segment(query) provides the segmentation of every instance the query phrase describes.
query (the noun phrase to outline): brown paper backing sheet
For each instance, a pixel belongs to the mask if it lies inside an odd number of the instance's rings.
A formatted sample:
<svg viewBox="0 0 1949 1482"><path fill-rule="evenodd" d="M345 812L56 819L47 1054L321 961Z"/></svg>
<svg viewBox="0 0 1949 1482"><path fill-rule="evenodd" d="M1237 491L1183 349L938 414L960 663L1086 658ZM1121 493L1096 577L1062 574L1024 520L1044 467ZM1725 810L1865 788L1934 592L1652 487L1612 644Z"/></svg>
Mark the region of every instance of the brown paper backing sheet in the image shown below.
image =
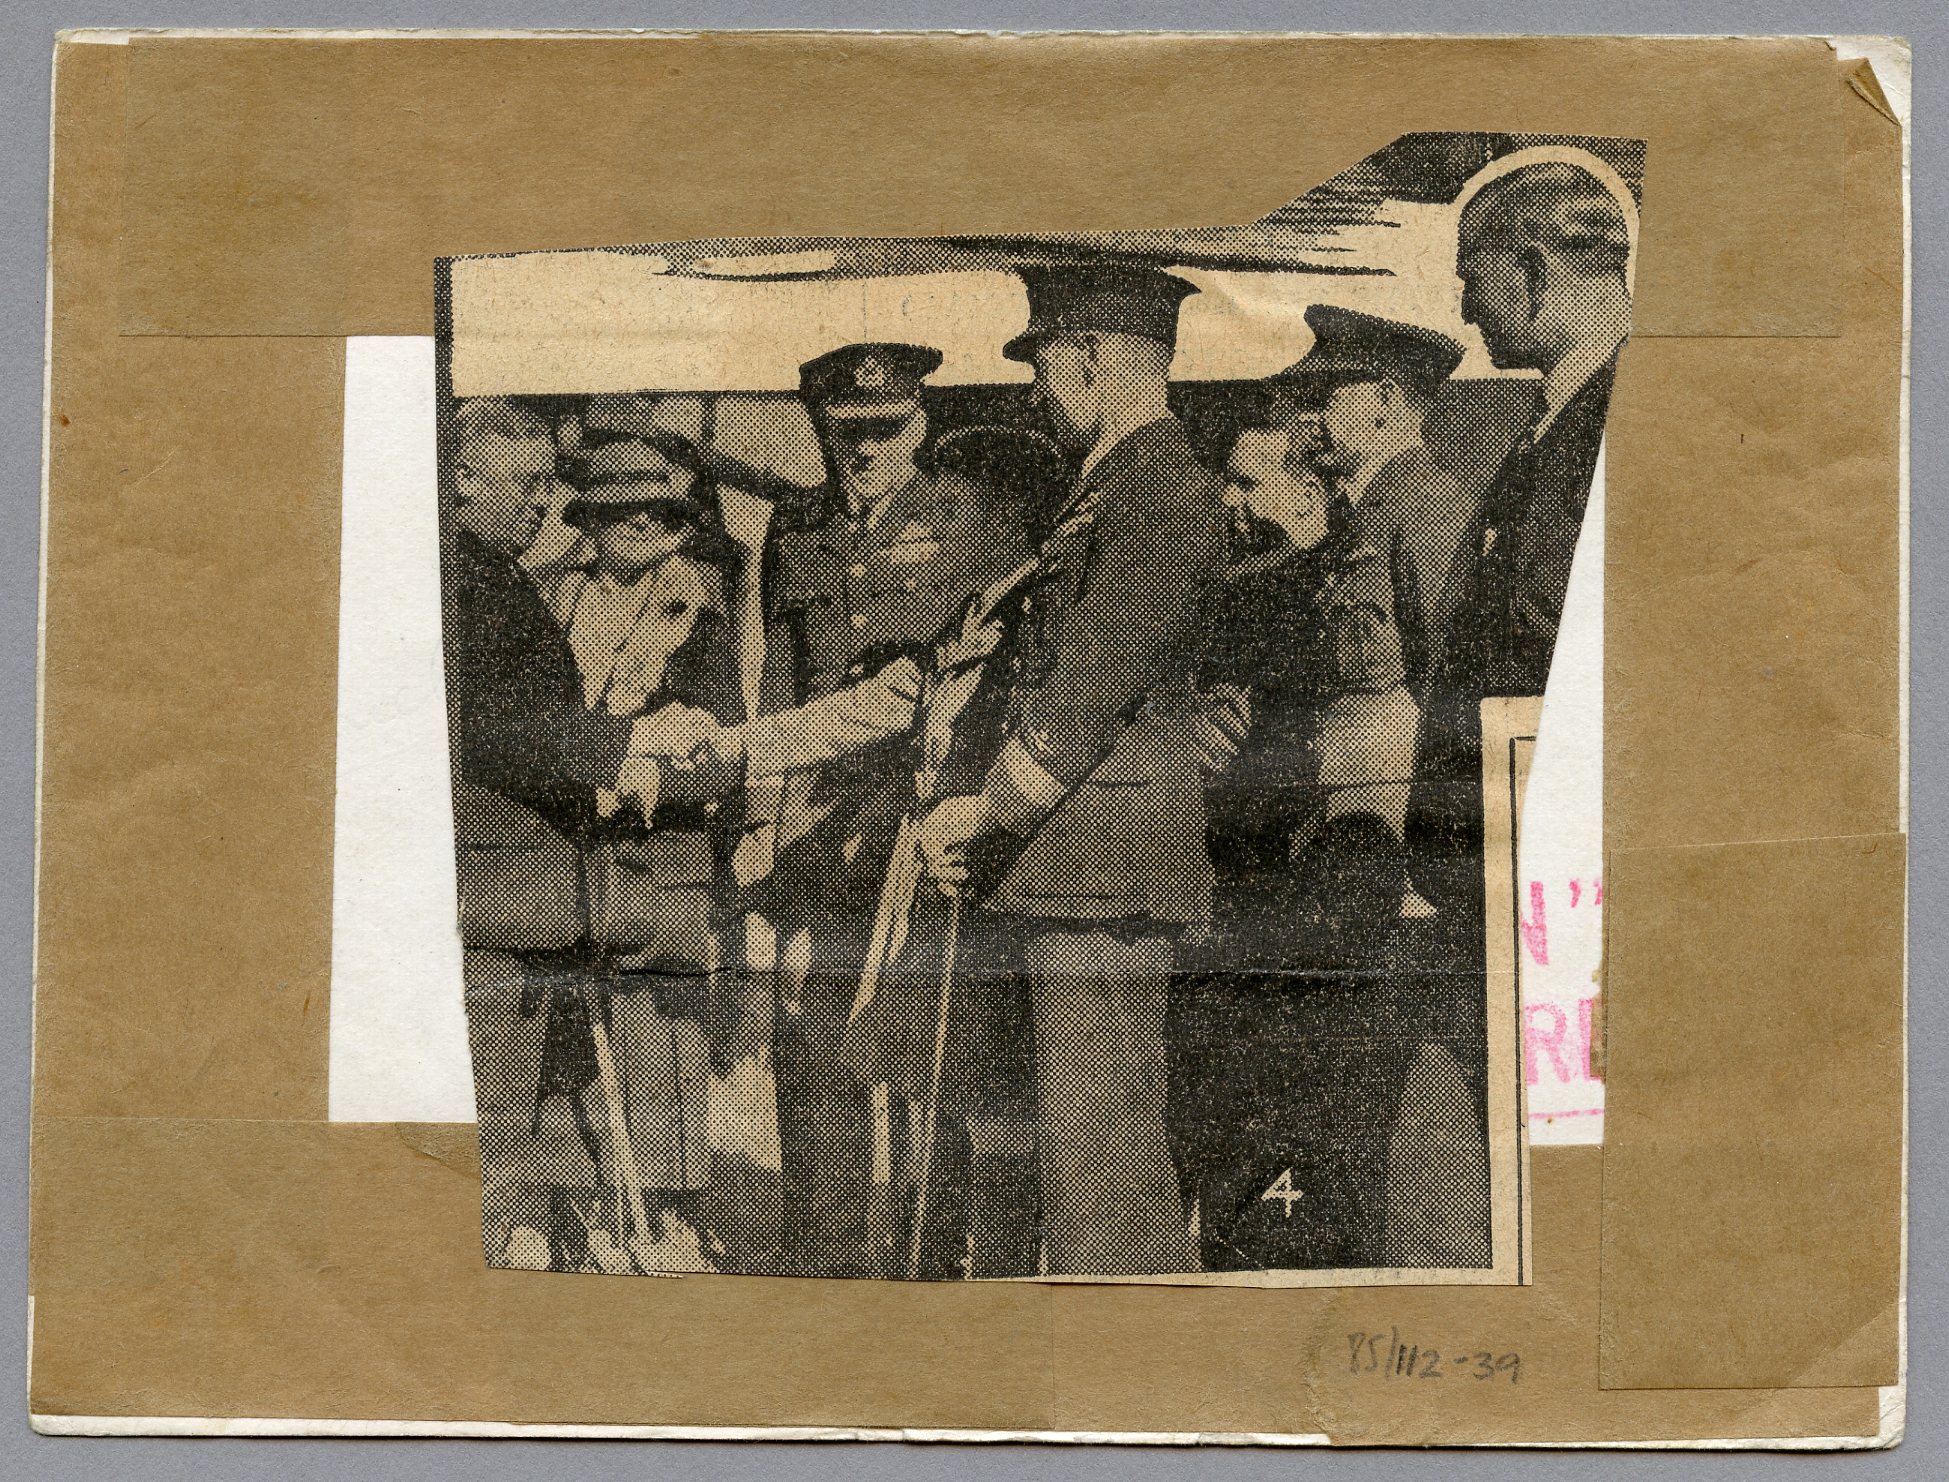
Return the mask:
<svg viewBox="0 0 1949 1482"><path fill-rule="evenodd" d="M1897 406L1901 312L1900 132L1818 41L873 38L862 35L538 42L149 40L61 48L56 81L52 396L31 1270L36 1413L1318 1434L1348 1443L1873 1435L1879 1384L1895 1382L1902 1073ZM481 1259L472 1128L325 1124L343 334L430 333L434 255L724 234L1144 227L1251 219L1417 127L1624 134L1650 141L1639 322L1613 406L1607 490L1608 1147L1532 1153L1535 1284L1518 1289L1255 1290L609 1279L487 1271ZM1463 1352L1522 1353L1521 1384L1350 1373L1350 1333Z"/></svg>

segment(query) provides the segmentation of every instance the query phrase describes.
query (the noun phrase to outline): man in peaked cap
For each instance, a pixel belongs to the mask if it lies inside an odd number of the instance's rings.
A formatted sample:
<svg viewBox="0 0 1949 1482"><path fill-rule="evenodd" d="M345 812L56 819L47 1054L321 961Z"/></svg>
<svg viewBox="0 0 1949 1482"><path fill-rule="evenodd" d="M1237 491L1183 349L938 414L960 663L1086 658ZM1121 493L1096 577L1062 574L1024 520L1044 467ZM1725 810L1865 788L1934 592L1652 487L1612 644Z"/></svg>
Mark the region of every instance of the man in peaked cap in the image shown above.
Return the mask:
<svg viewBox="0 0 1949 1482"><path fill-rule="evenodd" d="M910 705L901 723L876 739L864 725L783 778L752 776L751 813L768 823L777 858L760 904L777 929L781 1009L775 1044L785 1191L783 1265L805 1275L882 1275L899 1240L893 1188L874 1181L915 1150L888 1146L904 1086L877 1095L855 1071L862 1057L847 1030L889 858L912 783L912 758L902 742L913 719ZM893 657L931 646L971 597L1027 558L1027 537L1003 512L1001 493L960 472L927 465L928 418L920 402L922 383L943 361L938 348L874 341L840 346L803 364L799 388L831 471L821 507L809 526L779 530L766 555L766 710L778 713L831 700ZM954 1276L961 1241L951 1208L934 1204L940 1239L930 1240L922 1275ZM960 1161L951 1150L935 1166Z"/></svg>
<svg viewBox="0 0 1949 1482"><path fill-rule="evenodd" d="M930 872L947 887L970 889L988 932L1008 936L1030 994L1043 1246L1050 1273L1126 1274L1198 1268L1165 1129L1165 1007L1177 936L1210 918L1212 884L1192 679L1199 611L1221 560L1221 494L1217 480L1197 462L1169 405L1167 380L1181 303L1194 289L1186 280L1148 267L1096 265L1023 268L1031 319L1003 353L1034 366L1034 392L1064 442L1083 457L1080 473L1043 544L1004 650L1006 689L999 752L974 761L969 791L939 803L922 822L920 842Z"/></svg>
<svg viewBox="0 0 1949 1482"><path fill-rule="evenodd" d="M1377 1040L1370 1068L1386 1108L1367 1108L1366 1116L1391 1115L1394 1125L1367 1128L1390 1141L1381 1165L1390 1192L1381 1226L1365 1230L1370 1258L1407 1266L1479 1264L1473 1202L1482 1189L1482 1166L1469 1166L1473 1139L1450 1136L1442 1142L1453 1154L1424 1167L1423 1188L1401 1182L1408 1166L1394 1155L1402 1127L1424 1125L1428 1078L1417 1069L1432 1054L1450 1074L1442 1089L1459 1084L1457 1067L1480 1062L1483 1041L1480 927L1448 907L1432 885L1412 800L1431 773L1431 714L1457 614L1473 579L1475 550L1470 538L1481 506L1429 452L1423 437L1432 402L1463 356L1460 344L1434 330L1329 306L1314 306L1306 316L1317 338L1310 354L1272 380L1298 403L1318 409L1315 459L1334 478L1355 526L1386 558L1408 682L1417 710L1406 838L1408 889L1397 889L1399 923L1382 956L1367 1009L1390 1026ZM1454 1239L1444 1254L1437 1241L1403 1241L1399 1232L1445 1206L1470 1211L1453 1222ZM1473 879L1466 889L1481 900L1480 850L1442 878ZM1468 1127L1476 1115L1464 1096L1447 1125Z"/></svg>
<svg viewBox="0 0 1949 1482"><path fill-rule="evenodd" d="M1464 577L1458 565L1476 507L1453 474L1438 464L1424 443L1425 426L1434 398L1462 359L1462 346L1437 331L1332 305L1313 305L1304 315L1316 338L1307 355L1270 379L1274 402L1288 401L1298 413L1317 412L1314 458L1350 511L1355 530L1385 557L1393 586L1394 618L1401 634L1410 689L1420 696L1435 656L1440 654Z"/></svg>

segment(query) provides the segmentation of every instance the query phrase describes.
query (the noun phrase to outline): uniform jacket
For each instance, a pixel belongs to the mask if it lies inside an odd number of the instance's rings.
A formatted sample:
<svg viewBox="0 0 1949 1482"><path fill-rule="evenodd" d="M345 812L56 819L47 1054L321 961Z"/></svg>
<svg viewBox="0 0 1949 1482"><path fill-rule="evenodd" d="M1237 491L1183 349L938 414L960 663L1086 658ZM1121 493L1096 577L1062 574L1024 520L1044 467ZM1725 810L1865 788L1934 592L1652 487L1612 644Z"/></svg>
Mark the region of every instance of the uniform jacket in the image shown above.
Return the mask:
<svg viewBox="0 0 1949 1482"><path fill-rule="evenodd" d="M1020 842L984 898L992 910L1038 918L1190 924L1209 917L1212 885L1202 773L1190 729L1196 707L1192 687L1203 608L1222 559L1220 486L1194 457L1179 422L1166 417L1129 433L1082 479L1043 547L1008 641L992 662L1005 664L1004 742L983 787L1007 828L1003 843Z"/></svg>
<svg viewBox="0 0 1949 1482"><path fill-rule="evenodd" d="M774 542L768 582L767 709L782 710L818 701L798 719L832 734L808 737L808 762L788 776L779 803L780 851L776 889L794 901L862 904L868 914L878 893L900 815L911 798L913 697L849 689L900 654L924 651L958 615L969 597L1026 560L1029 541L1017 522L996 519L1002 504L996 492L955 472L922 472L895 492L872 523L851 520L834 492L824 518L810 528L783 531Z"/></svg>
<svg viewBox="0 0 1949 1482"><path fill-rule="evenodd" d="M1466 578L1461 558L1480 508L1452 473L1440 466L1425 447L1417 445L1393 456L1377 470L1351 515L1355 531L1379 554L1393 591L1391 615L1398 626L1409 687L1420 694L1434 659L1443 650L1450 621Z"/></svg>
<svg viewBox="0 0 1949 1482"><path fill-rule="evenodd" d="M1542 695L1546 683L1570 571L1601 444L1616 365L1614 356L1580 388L1537 439L1518 438L1486 491L1466 556L1475 567L1454 623L1444 683L1473 695Z"/></svg>
<svg viewBox="0 0 1949 1482"><path fill-rule="evenodd" d="M1213 936L1193 949L1187 961L1195 970L1260 970L1287 984L1311 965L1351 966L1339 923L1377 914L1335 887L1346 865L1378 883L1403 821L1413 769L1417 711L1403 684L1402 643L1392 615L1393 591L1387 560L1347 522L1319 551L1233 566L1216 602L1203 668L1206 681L1238 684L1253 695L1254 720L1234 765L1211 780L1212 855L1220 886ZM1380 857L1344 861L1343 837L1378 838ZM1399 908L1399 889L1377 908L1390 918Z"/></svg>
<svg viewBox="0 0 1949 1482"><path fill-rule="evenodd" d="M1222 879L1288 868L1292 841L1325 807L1318 746L1322 717L1331 705L1351 694L1381 696L1399 689L1404 679L1401 640L1391 613L1392 590L1387 562L1381 552L1351 531L1334 535L1320 552L1285 552L1233 564L1214 600L1201 668L1204 684L1231 683L1252 696L1252 724L1234 763L1210 781L1214 864Z"/></svg>

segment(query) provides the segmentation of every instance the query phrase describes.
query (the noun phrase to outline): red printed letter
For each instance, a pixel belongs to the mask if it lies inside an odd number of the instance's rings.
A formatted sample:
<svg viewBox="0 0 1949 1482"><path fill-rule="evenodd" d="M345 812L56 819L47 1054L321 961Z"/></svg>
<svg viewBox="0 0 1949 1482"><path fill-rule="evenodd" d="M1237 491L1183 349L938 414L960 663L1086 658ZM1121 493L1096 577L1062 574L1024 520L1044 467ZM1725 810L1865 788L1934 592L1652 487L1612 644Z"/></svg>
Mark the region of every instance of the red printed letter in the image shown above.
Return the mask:
<svg viewBox="0 0 1949 1482"><path fill-rule="evenodd" d="M1565 1040L1568 1030L1568 1019L1560 1007L1549 1002L1524 1006L1524 1051L1526 1084L1538 1084L1537 1052L1539 1048L1547 1055L1557 1079L1566 1083L1573 1079L1573 1070L1566 1051ZM1547 1027L1539 1023L1539 1015L1549 1020Z"/></svg>
<svg viewBox="0 0 1949 1482"><path fill-rule="evenodd" d="M1548 965L1544 888L1540 881L1531 881L1530 886L1530 901L1533 920L1525 920L1518 909L1518 924L1521 935L1531 955L1538 965Z"/></svg>

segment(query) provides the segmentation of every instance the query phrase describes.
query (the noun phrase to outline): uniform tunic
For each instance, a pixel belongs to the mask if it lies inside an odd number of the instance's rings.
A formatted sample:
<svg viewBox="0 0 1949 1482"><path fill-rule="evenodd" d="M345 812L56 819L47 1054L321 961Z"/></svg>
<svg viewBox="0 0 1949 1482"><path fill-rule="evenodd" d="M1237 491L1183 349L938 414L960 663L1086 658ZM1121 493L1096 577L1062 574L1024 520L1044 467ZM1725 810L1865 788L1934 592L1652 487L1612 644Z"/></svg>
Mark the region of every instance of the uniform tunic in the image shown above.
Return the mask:
<svg viewBox="0 0 1949 1482"><path fill-rule="evenodd" d="M1215 602L1204 670L1208 681L1238 684L1252 695L1255 720L1238 759L1213 783L1211 835L1219 901L1210 936L1187 951L1172 1005L1173 1132L1187 1191L1199 1200L1202 1257L1208 1269L1351 1267L1371 1264L1379 1239L1384 1151L1405 1059L1384 964L1401 898L1399 840L1364 808L1342 809L1334 794L1330 751L1323 776L1321 731L1350 699L1366 722L1405 731L1404 737L1372 736L1362 755L1381 755L1414 733L1386 557L1353 525L1331 537L1325 550L1239 562Z"/></svg>
<svg viewBox="0 0 1949 1482"><path fill-rule="evenodd" d="M1274 903L1308 882L1307 850L1333 810L1332 777L1322 777L1321 725L1344 696L1393 694L1405 678L1401 637L1389 612L1390 588L1386 557L1354 532L1335 536L1324 551L1238 563L1214 603L1203 671L1207 683L1230 682L1252 695L1253 723L1238 757L1213 783L1210 796L1212 856L1220 890L1211 941L1231 965L1283 970L1311 945L1278 928L1284 911ZM1401 760L1411 766L1411 744Z"/></svg>
<svg viewBox="0 0 1949 1482"><path fill-rule="evenodd" d="M1351 522L1361 541L1375 550L1392 589L1391 617L1398 632L1408 687L1421 695L1433 664L1446 646L1449 627L1466 581L1465 564L1472 524L1478 515L1479 502L1465 490L1454 474L1439 465L1426 447L1417 444L1389 458L1372 475L1351 511Z"/></svg>
<svg viewBox="0 0 1949 1482"><path fill-rule="evenodd" d="M1199 708L1191 689L1204 602L1221 562L1219 484L1192 454L1180 423L1167 417L1127 434L1080 483L1042 548L1020 621L997 659L1009 676L1001 752L984 785L1008 825L993 879L982 902L991 911L1042 921L1116 923L1150 929L1183 927L1209 918L1212 887L1201 767L1190 729Z"/></svg>
<svg viewBox="0 0 1949 1482"><path fill-rule="evenodd" d="M881 1056L880 1046L847 1039L848 1019L900 817L914 800L913 694L873 679L895 656L928 650L974 594L1020 564L1028 548L1019 523L997 521L997 493L952 471L918 473L865 518L849 518L836 496L825 519L811 528L781 532L773 546L768 585L767 708L795 713L747 728L750 773L759 795L766 770L786 771L777 801L778 865L758 901L788 940L800 934L809 955L801 982L787 982L788 1003L776 1044L785 1186L785 1264L811 1274L870 1274L883 1268L867 1219L876 1197L870 1094L858 1070ZM890 981L876 1011L919 1002Z"/></svg>
<svg viewBox="0 0 1949 1482"><path fill-rule="evenodd" d="M1191 734L1197 624L1220 558L1220 490L1215 478L1194 459L1179 422L1165 417L1126 434L1083 476L1040 550L1037 571L1000 660L1005 678L1001 748L982 785L1005 830L991 841L975 890L985 933L1011 936L1028 998L1043 1251L1051 1273L1129 1274L1197 1269L1166 1135L1165 1011L1176 935L1210 916L1212 887L1200 762Z"/></svg>
<svg viewBox="0 0 1949 1482"><path fill-rule="evenodd" d="M782 709L836 694L898 654L922 651L934 642L972 595L1021 563L1029 552L1025 531L994 519L1000 504L996 493L952 472L920 473L894 492L869 519L848 519L842 503L813 528L781 532L774 546L767 601L774 641L768 645L768 709ZM787 780L780 810L780 856L775 878L775 909L786 919L832 911L871 918L900 814L910 799L914 760L904 724L882 744L859 747L840 759L799 770Z"/></svg>

